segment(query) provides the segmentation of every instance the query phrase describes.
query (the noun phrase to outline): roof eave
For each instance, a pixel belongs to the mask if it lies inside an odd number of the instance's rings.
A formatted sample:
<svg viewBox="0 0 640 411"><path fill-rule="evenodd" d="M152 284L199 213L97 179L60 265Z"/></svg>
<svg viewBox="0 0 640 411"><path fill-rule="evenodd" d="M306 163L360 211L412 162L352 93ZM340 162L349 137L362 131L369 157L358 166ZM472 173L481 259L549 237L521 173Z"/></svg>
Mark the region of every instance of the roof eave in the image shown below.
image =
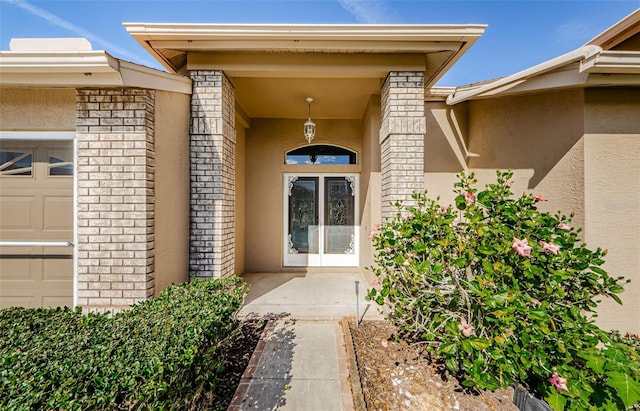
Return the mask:
<svg viewBox="0 0 640 411"><path fill-rule="evenodd" d="M138 87L171 91L187 94L191 94L191 83L190 79L121 60L114 57L103 51L74 51L70 52L60 51L0 51L0 85L5 86L95 87Z"/></svg>
<svg viewBox="0 0 640 411"><path fill-rule="evenodd" d="M603 51L581 61L580 66L580 72L607 74L640 74L640 52L628 51Z"/></svg>
<svg viewBox="0 0 640 411"><path fill-rule="evenodd" d="M514 74L476 87L469 87L458 89L447 98L447 104L452 105L474 98L493 95L503 92L519 85L531 78L560 69L571 64L594 56L602 51L600 47L593 45L588 45L537 65Z"/></svg>
<svg viewBox="0 0 640 411"><path fill-rule="evenodd" d="M177 51L189 52L202 50L227 52L231 51L244 52L267 51L271 53L301 51L346 53L353 52L387 53L394 52L425 54L433 51L433 45L438 43L455 54L447 61L447 68L484 33L487 25L312 25L260 24L179 24L141 23L123 23L127 31L165 67L172 72L181 72L183 68L173 64L170 56L166 54L169 50L173 53Z"/></svg>

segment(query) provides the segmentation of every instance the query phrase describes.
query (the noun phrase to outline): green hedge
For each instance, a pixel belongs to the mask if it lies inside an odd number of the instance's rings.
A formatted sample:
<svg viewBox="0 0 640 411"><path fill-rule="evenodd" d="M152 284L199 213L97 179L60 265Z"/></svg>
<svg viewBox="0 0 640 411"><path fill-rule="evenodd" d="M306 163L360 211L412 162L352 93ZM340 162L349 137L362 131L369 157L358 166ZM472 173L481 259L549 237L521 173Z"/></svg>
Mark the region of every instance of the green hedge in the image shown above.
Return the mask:
<svg viewBox="0 0 640 411"><path fill-rule="evenodd" d="M223 359L219 354L238 324L235 319L247 290L237 277L223 280L196 280L180 285L169 287L155 299L137 304L131 309L111 317L104 314L82 314L79 310L9 308L0 311L0 409L16 410L47 409L83 410L88 409L180 409L199 408L216 386L223 371Z"/></svg>

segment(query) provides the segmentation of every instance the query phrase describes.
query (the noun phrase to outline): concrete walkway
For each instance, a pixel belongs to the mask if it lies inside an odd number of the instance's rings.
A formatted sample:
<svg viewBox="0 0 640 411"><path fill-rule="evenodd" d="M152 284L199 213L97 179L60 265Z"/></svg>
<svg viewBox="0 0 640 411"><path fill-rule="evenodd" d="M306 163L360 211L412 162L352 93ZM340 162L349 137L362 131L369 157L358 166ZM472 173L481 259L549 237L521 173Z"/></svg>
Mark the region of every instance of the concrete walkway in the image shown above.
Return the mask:
<svg viewBox="0 0 640 411"><path fill-rule="evenodd" d="M242 378L231 405L229 411L245 410L336 411L344 411L353 410L353 403L348 378L342 329L337 321L301 321L281 319L271 321L263 334L264 339L260 341Z"/></svg>
<svg viewBox="0 0 640 411"><path fill-rule="evenodd" d="M269 273L247 274L242 276L251 288L240 314L245 317L253 315L259 316L288 314L290 318L309 320L339 320L345 317L356 317L358 308L360 318L369 319L382 319L376 305L365 300L367 289L370 285L360 273L354 272L334 273L316 272L306 273ZM359 295L356 299L355 286L355 281L359 281Z"/></svg>
<svg viewBox="0 0 640 411"><path fill-rule="evenodd" d="M242 378L229 410L349 411L354 409L346 360L344 336L339 320L345 317L356 317L356 301L359 301L359 314L366 319L382 319L376 308L364 299L368 285L359 273L332 273L315 272L311 273L246 274L242 277L252 286L240 315L246 317L268 317L275 318L269 322ZM359 281L360 287L358 300L355 291L355 281Z"/></svg>

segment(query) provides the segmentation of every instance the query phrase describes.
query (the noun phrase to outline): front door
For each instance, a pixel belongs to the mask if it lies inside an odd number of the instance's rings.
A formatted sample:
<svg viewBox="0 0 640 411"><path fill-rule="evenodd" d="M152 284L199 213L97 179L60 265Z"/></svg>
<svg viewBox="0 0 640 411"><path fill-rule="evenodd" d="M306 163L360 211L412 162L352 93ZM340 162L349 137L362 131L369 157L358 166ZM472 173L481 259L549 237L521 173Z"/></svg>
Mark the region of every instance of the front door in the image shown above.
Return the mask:
<svg viewBox="0 0 640 411"><path fill-rule="evenodd" d="M285 211L284 244L284 266L358 266L358 235L357 226L358 182L357 175L333 174L285 174L284 179L285 196L284 207Z"/></svg>

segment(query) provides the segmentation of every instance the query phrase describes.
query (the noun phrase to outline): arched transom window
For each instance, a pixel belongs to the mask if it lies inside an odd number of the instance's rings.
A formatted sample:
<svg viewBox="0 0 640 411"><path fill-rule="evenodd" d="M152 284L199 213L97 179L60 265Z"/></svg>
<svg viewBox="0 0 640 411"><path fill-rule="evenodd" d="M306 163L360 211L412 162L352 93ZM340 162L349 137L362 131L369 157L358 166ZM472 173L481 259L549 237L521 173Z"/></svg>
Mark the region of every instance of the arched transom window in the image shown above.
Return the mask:
<svg viewBox="0 0 640 411"><path fill-rule="evenodd" d="M287 152L286 157L286 164L303 164L326 165L337 165L356 164L356 152L340 147L329 145L307 145Z"/></svg>

